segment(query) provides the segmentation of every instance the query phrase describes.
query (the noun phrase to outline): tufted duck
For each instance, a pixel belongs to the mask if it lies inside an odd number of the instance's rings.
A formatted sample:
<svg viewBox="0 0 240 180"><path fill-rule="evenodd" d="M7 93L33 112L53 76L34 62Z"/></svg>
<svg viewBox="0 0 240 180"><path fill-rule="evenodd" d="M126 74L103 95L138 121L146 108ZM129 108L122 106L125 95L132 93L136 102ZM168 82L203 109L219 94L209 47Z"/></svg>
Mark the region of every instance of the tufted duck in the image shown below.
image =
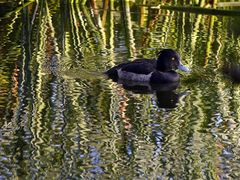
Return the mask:
<svg viewBox="0 0 240 180"><path fill-rule="evenodd" d="M179 54L175 51L171 49L163 49L158 53L158 57L157 60L153 59L137 59L132 62L129 62L118 65L112 68L105 72L108 76L110 78L116 81L119 79L127 80L132 81L146 82L155 83L167 83L176 82L180 80L178 73L175 72L176 68L186 72L190 72L190 70L181 63Z"/></svg>

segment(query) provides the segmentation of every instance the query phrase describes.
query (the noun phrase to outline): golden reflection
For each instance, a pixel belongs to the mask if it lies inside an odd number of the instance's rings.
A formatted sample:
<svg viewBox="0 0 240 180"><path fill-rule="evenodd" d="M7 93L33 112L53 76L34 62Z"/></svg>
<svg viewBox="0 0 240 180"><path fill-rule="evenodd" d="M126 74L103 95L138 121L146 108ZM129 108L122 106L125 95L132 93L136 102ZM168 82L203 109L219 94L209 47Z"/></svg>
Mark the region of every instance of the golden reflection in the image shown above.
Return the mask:
<svg viewBox="0 0 240 180"><path fill-rule="evenodd" d="M19 17L20 13L18 12L17 12L13 15L15 15L13 19L12 18L12 22L8 25L7 34L6 36L9 36L14 30L14 26L16 22L16 21Z"/></svg>
<svg viewBox="0 0 240 180"><path fill-rule="evenodd" d="M80 31L79 21L77 17L77 15L80 11L77 3L77 5L75 4L71 4L71 9L70 13L71 11L70 18L70 26L72 37L72 39L74 50L76 54L75 58L78 59L79 59L80 55L79 50L81 50L81 46ZM66 46L71 47L71 43L69 39L67 42L66 40ZM76 7L77 13L75 10L75 5ZM67 57L69 56L66 53ZM69 47L68 50L66 51L69 51Z"/></svg>
<svg viewBox="0 0 240 180"><path fill-rule="evenodd" d="M146 7L144 5L146 4L146 0L142 0L142 6L140 8L140 20L139 24L140 22L140 27L142 27L142 29L145 25L145 17L147 13L146 12Z"/></svg>
<svg viewBox="0 0 240 180"><path fill-rule="evenodd" d="M64 36L64 40L63 44L64 42L63 46L64 48L62 54L65 55L61 58L63 62L62 63L61 69L62 71L67 70L67 69L72 66L70 66L72 62L71 63L71 58L70 54L71 50L71 41L69 32L66 32Z"/></svg>
<svg viewBox="0 0 240 180"><path fill-rule="evenodd" d="M109 21L110 25L109 26L110 37L109 38L109 45L110 49L109 47L110 55L110 61L109 65L112 66L116 65L115 64L114 61L115 63L114 48L115 48L114 45L114 37L115 39L114 33L115 29L114 24L114 1L112 0L110 2ZM107 34L107 31L106 32Z"/></svg>
<svg viewBox="0 0 240 180"><path fill-rule="evenodd" d="M106 49L106 38L104 26L101 20L100 14L98 8L97 10L96 2L94 1L91 1L95 3L92 3L93 11L94 9L94 14L95 22L97 22L96 25L99 32L100 30L101 39L103 42L103 48ZM109 3L111 4L114 2Z"/></svg>
<svg viewBox="0 0 240 180"><path fill-rule="evenodd" d="M147 13L148 17L146 17L151 20L147 20L149 21L147 27L146 25L147 30L142 39L142 46L145 47L149 46L150 42L151 42L153 37L151 37L151 33L155 30L158 24L158 21L161 16L163 16L162 12L161 14L161 9L159 9L155 16L152 18L154 19L150 19L150 18L149 15L150 17L150 12ZM144 17L144 13L142 16ZM158 39L157 41L159 41Z"/></svg>
<svg viewBox="0 0 240 180"><path fill-rule="evenodd" d="M165 33L164 34L161 38L161 44L162 42L161 47L165 48L164 47L166 46L166 42L170 39L168 39L169 37L169 33L171 33L171 27L172 19L174 14L174 10L173 13L172 11L169 17L169 15L165 16L164 15L165 19L162 25L161 31Z"/></svg>
<svg viewBox="0 0 240 180"><path fill-rule="evenodd" d="M213 37L213 28L215 20L215 16L210 16L209 19L210 23L209 21L208 35L206 47L206 51L205 62L204 68L206 68L208 65L209 60L212 47Z"/></svg>
<svg viewBox="0 0 240 180"><path fill-rule="evenodd" d="M123 11L124 15L124 23L126 23L127 30L126 33L127 31L127 36L129 41L128 46L129 44L129 49L130 57L134 57L136 56L135 39L133 33L132 23L131 16L130 5L128 0L125 0L124 3L124 13Z"/></svg>
<svg viewBox="0 0 240 180"><path fill-rule="evenodd" d="M81 6L81 9L85 18L86 23L87 21L88 28L89 28L91 29L87 29L86 32L90 32L95 34L90 34L93 36L87 40L91 40L91 45L93 49L95 45L93 40L95 39L93 38L97 38L99 47L98 48L98 49L105 50L105 45L103 37L101 37L101 34L99 32L100 29L97 28L95 24L93 19L91 18L91 14L89 10L85 6Z"/></svg>
<svg viewBox="0 0 240 180"><path fill-rule="evenodd" d="M59 53L58 46L55 35L55 30L53 26L52 18L50 12L48 8L48 4L46 2L46 13L42 13L42 20L40 25L39 42L39 52L36 56L36 62L38 63L37 78L37 84L34 86L35 90L34 98L35 104L33 109L33 113L31 130L33 134L33 139L31 140L32 144L36 147L33 159L39 162L35 166L39 168L41 163L44 144L48 143L49 139L48 134L48 129L44 120L44 111L47 107L44 92L44 90L47 78L47 75L52 74L57 74L57 69L52 67L56 66L58 62L59 58ZM53 151L51 147L47 147L49 153Z"/></svg>
<svg viewBox="0 0 240 180"><path fill-rule="evenodd" d="M1 54L0 91L1 125L0 162L4 167L4 172L0 170L0 174L7 172L11 173L7 178L24 178L25 173L28 177L41 178L51 177L52 173L61 179L75 177L84 179L89 178L96 179L107 178L145 179L149 177L160 178L187 179L203 179L207 177L215 179L222 177L235 177L231 173L240 174L235 170L238 166L239 148L240 89L238 85L232 84L230 80L224 78L219 69L227 61L233 61L239 57L239 42L238 32L232 25L238 25L238 17L231 17L190 14L163 10L153 10L146 0L136 1L85 1L73 0L71 5L65 2L52 2L38 1L35 8L27 8L23 12L19 11L5 21L7 25L0 25L4 30L0 32L3 38L0 50ZM193 71L202 72L194 79L194 73L190 73L188 77L181 75L182 83L175 92L189 91L189 95L181 100L178 106L174 109L160 108L155 94L135 94L125 90L115 83L105 78L102 72L110 66L127 61L129 57L139 56L138 52L147 57L154 56L154 50L167 47L178 49L184 58L191 56ZM18 28L26 27L27 31L13 30ZM189 77L193 77L193 82L184 82ZM6 161L12 162L10 169ZM144 6L137 6L140 2ZM19 21L21 15L23 20ZM155 1L151 3L160 3Z"/></svg>
<svg viewBox="0 0 240 180"><path fill-rule="evenodd" d="M44 70L44 62L42 62L43 58L45 55L45 51L46 43L45 45L46 40L47 26L47 19L46 15L42 15L42 20L40 26L40 32L39 34L41 38L39 44L39 52L36 57L36 62L39 64L37 73L38 81L37 79L37 84L35 86L35 90L36 94L32 96L35 101L35 105L33 109L33 111L34 117L33 115L31 130L33 134L33 139L32 137L31 144L32 144L36 147L34 159L36 160L40 159L41 155L41 146L44 142L41 132L42 132L43 128L42 119L43 121L42 112L46 106L44 102L44 100L42 96L42 88L44 83L43 76L45 75ZM36 165L39 166L39 165L40 164Z"/></svg>
<svg viewBox="0 0 240 180"><path fill-rule="evenodd" d="M110 2L109 15L109 24L110 22L109 30L110 34L109 43L110 48L109 49L111 53L112 54L114 50L114 29L115 31L114 22L114 13L113 15L114 11L114 1L112 1ZM107 34L107 31L106 32Z"/></svg>
<svg viewBox="0 0 240 180"><path fill-rule="evenodd" d="M219 70L223 64L222 65L221 59L221 55L223 48L223 44L222 42L223 38L220 32L218 32L218 36L217 36L216 40L218 44L218 47L216 55L217 63L218 64L217 67ZM218 22L216 22L218 27L218 29L222 29L222 22L221 24L218 20Z"/></svg>
<svg viewBox="0 0 240 180"><path fill-rule="evenodd" d="M198 14L198 15L193 14L195 15L192 15L197 17L193 19L196 19L194 22L192 35L191 38L191 46L193 51L195 51L197 44L195 44L199 41L197 41L200 35L199 36L200 31L199 29L202 19L202 15Z"/></svg>
<svg viewBox="0 0 240 180"><path fill-rule="evenodd" d="M109 8L109 0L105 0L104 3L103 11L102 16L102 23L103 27L105 27L107 16L107 14L108 12L111 13L111 9L110 12L108 10ZM111 0L112 5L114 2L114 0Z"/></svg>
<svg viewBox="0 0 240 180"><path fill-rule="evenodd" d="M75 137L79 136L81 137L80 146L81 144L84 148L85 144L89 141L89 139L88 135L91 130L88 128L87 117L87 113L84 109L85 104L86 104L85 100L81 100L82 98L80 97L88 95L84 88L84 84L82 84L75 81L77 80L71 79L66 79L67 83L68 81L66 89L68 93L67 94L69 97L71 101L70 101L73 107L73 111L74 117L69 118L73 120L74 120L75 128L69 133L70 137ZM73 145L71 147L77 150L79 147L79 142L73 139L72 140Z"/></svg>

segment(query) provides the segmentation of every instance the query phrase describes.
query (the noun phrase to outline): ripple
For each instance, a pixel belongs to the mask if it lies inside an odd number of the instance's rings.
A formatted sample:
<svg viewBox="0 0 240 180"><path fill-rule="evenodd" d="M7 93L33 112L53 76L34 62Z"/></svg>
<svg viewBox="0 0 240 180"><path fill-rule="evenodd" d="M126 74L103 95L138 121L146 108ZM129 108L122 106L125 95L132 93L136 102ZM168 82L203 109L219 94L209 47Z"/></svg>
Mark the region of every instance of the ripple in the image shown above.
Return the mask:
<svg viewBox="0 0 240 180"><path fill-rule="evenodd" d="M112 1L108 3L87 3L85 7L75 3L67 4L56 2L48 4L44 3L37 4L32 3L20 11L13 12L1 21L0 64L0 179L50 179L54 177L58 179L194 179L239 179L239 142L239 86L232 84L220 74L219 69L225 62L232 61L238 62L239 56L238 17L201 15L154 9L129 2L118 3ZM105 78L102 72L116 64L131 61L137 57L154 58L156 53L163 48L174 48L181 54L183 62L193 69L193 73L187 75L181 74L181 84L170 93L158 93L153 88L150 94L140 94L123 84L117 84ZM163 104L167 99L174 102L174 107L170 108Z"/></svg>

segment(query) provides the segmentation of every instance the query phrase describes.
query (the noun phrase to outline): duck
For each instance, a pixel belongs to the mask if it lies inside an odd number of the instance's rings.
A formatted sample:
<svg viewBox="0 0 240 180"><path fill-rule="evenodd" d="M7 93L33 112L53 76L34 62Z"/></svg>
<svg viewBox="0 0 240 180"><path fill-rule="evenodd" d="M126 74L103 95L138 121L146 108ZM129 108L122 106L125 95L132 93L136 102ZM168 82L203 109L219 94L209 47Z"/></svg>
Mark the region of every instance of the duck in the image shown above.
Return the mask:
<svg viewBox="0 0 240 180"><path fill-rule="evenodd" d="M191 70L187 67L183 65L181 61L180 56L175 50L171 49L162 49L157 55L157 59L148 59L144 58L140 59L137 59L131 62L128 62L120 64L111 68L104 73L111 79L116 82L120 79L123 80L140 82L157 83L172 83L177 82L181 79L180 78L179 74L174 70L180 69L179 70L186 72L190 72Z"/></svg>

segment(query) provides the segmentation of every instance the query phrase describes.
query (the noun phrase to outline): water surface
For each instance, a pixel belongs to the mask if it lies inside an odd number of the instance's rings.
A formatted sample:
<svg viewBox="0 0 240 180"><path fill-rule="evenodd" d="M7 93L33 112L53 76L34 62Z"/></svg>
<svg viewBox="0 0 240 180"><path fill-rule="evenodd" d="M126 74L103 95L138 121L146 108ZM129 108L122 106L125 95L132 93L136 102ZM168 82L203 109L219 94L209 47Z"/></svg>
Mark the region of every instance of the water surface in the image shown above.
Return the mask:
<svg viewBox="0 0 240 180"><path fill-rule="evenodd" d="M238 63L240 56L240 16L218 16L153 9L146 6L137 6L132 3L110 3L104 7L98 0L96 4L83 6L76 4L32 3L25 7L2 16L0 20L0 158L0 178L49 179L120 179L170 179L240 179L240 130L239 126L240 110L240 87L222 74L220 69L225 63L232 62ZM154 58L161 48L172 48L177 50L182 58L182 62L193 70L190 74L181 73L181 83L175 87L167 89L145 85L136 88L134 84L115 83L104 76L103 72L114 65L132 60L138 57Z"/></svg>

